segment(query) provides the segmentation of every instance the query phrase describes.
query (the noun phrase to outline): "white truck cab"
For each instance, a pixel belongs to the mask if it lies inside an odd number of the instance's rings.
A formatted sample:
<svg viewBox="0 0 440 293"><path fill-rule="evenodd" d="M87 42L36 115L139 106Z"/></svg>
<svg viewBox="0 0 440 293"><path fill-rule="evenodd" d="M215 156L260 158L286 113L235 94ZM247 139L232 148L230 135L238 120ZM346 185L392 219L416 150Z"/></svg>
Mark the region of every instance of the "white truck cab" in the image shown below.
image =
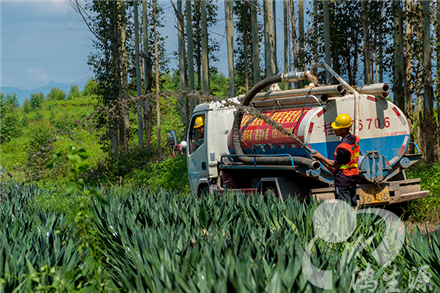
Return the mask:
<svg viewBox="0 0 440 293"><path fill-rule="evenodd" d="M237 98L229 99L224 102L215 102L200 104L195 108L190 121L187 138L187 160L189 180L191 192L195 195L208 192L210 183L213 185L212 178L217 178L219 174L218 166L222 157L220 156L229 154L228 147L228 138L232 125L234 119L235 107L225 105L227 102L238 103ZM198 137L199 131L194 127L197 118L202 117L204 121L204 133L203 142L200 146L194 143Z"/></svg>

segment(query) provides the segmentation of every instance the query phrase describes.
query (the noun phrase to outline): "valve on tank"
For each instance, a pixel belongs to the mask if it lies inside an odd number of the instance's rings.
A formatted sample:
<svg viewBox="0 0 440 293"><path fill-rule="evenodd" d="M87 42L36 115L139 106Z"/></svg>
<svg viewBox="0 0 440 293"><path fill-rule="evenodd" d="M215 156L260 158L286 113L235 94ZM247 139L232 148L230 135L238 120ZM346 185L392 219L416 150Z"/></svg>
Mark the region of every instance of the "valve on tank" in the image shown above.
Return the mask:
<svg viewBox="0 0 440 293"><path fill-rule="evenodd" d="M389 164L385 157L377 151L367 151L365 156L360 159L359 169L359 173L367 180L374 183L378 183L382 181L386 176L389 169Z"/></svg>

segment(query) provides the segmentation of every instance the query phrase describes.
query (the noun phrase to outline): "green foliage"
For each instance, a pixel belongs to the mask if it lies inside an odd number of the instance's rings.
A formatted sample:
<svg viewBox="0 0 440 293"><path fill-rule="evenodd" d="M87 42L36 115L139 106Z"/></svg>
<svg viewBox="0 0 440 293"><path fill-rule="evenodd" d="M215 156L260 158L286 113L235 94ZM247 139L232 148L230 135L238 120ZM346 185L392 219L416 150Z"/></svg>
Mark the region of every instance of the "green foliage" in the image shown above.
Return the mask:
<svg viewBox="0 0 440 293"><path fill-rule="evenodd" d="M420 178L422 182L420 182L422 190L429 190L431 195L427 198L417 200L409 202L409 216L410 220L418 222L423 221L435 221L440 219L440 163L431 164L420 162L405 171L409 179L410 178Z"/></svg>
<svg viewBox="0 0 440 293"><path fill-rule="evenodd" d="M67 99L75 99L81 97L81 93L79 88L77 84L73 84L73 86L72 84L69 92L67 96Z"/></svg>
<svg viewBox="0 0 440 293"><path fill-rule="evenodd" d="M43 208L38 204L43 199L51 198L52 194L46 190L39 189L36 185L24 185L11 182L7 184L1 183L0 196L0 292L101 292L106 291L107 286L102 269L99 273L95 268L101 263L92 257L90 250L80 249L85 243L82 231L61 212L48 206ZM76 209L76 203L72 202L67 210Z"/></svg>
<svg viewBox="0 0 440 293"><path fill-rule="evenodd" d="M90 78L84 87L83 91L81 93L82 96L93 96L98 94L99 86L96 80L92 78L91 80Z"/></svg>
<svg viewBox="0 0 440 293"><path fill-rule="evenodd" d="M54 129L52 125L45 120L43 120L34 124L31 129L29 142L29 146L27 150L28 154L28 161L26 164L27 168L26 173L28 180L34 180L47 179L49 175L49 172L46 167L49 161L51 160L53 152L53 144L55 140L54 133Z"/></svg>
<svg viewBox="0 0 440 293"><path fill-rule="evenodd" d="M14 102L13 96L9 96L9 95L5 98L1 93L0 98L0 143L4 144L19 136L21 132L20 125L21 127L20 119L16 109L16 105Z"/></svg>
<svg viewBox="0 0 440 293"><path fill-rule="evenodd" d="M228 98L229 96L229 82L228 80L223 73L219 73L221 74L210 74L210 88L213 95L217 97L221 97Z"/></svg>
<svg viewBox="0 0 440 293"><path fill-rule="evenodd" d="M16 93L14 92L13 94L9 93L8 92L5 98L5 100L6 106L11 108L12 109L18 109L19 107L19 103L18 98Z"/></svg>
<svg viewBox="0 0 440 293"><path fill-rule="evenodd" d="M146 168L134 170L133 179L137 186L143 186L155 190L159 188L162 188L174 190L182 192L190 192L187 168L186 156L178 154L176 157L172 157L156 163L149 164Z"/></svg>
<svg viewBox="0 0 440 293"><path fill-rule="evenodd" d="M108 204L102 204L99 198L71 195L68 200L62 199L56 191L11 182L0 187L0 199L0 291L31 292L143 292L151 291L198 292L260 291L269 292L330 292L313 286L305 277L302 264L305 249L314 238L314 248L310 254L311 261L317 268L331 271L333 292L362 292L353 288L353 277L369 265L375 271L374 279L380 283L375 292L387 292L388 286L384 283L385 273L389 276L394 265L400 274L396 277L397 287L403 292L410 292L409 283L416 273L412 269L426 266L431 276L429 282L433 292L440 290L440 272L439 257L440 231L427 235L417 230L409 237L405 237L402 249L389 267L385 268L371 256L382 240L386 227L383 218L373 213L358 214L356 228L347 241L332 244L319 238L313 221L318 202L302 203L290 198L284 203L275 198L262 195L246 196L234 194L210 195L200 198L163 190L140 189L134 190L115 188L103 192ZM81 152L71 150L72 160L82 165ZM358 251L341 264L343 253ZM364 249L358 249L357 239L367 240ZM53 209L48 203L56 205Z"/></svg>
<svg viewBox="0 0 440 293"><path fill-rule="evenodd" d="M32 93L31 96L30 101L30 105L32 109L33 110L41 108L44 101L45 100L44 95L41 91L40 93Z"/></svg>
<svg viewBox="0 0 440 293"><path fill-rule="evenodd" d="M53 89L52 87L50 91L47 95L47 100L52 101L60 100L64 100L66 97L66 95L64 91L58 88L54 87Z"/></svg>
<svg viewBox="0 0 440 293"><path fill-rule="evenodd" d="M97 203L93 205L96 217L94 224L102 253L107 256L109 274L114 282L126 290L135 292L164 291L224 292L228 291L309 292L325 292L308 283L301 268L305 248L316 235L312 220L317 203L307 204L292 200L282 203L277 199L260 195L247 197L234 194L196 198L162 190L156 193L141 189L134 192L112 190L108 195L109 204L104 206ZM322 240L315 241L315 248L311 254L312 263L321 269L332 271L333 292L351 292L353 288L352 278L356 267L364 270L369 263L376 273L375 280L381 279L385 272L389 275L391 270L383 268L372 256L372 252L379 244L385 228L382 218L376 214L358 215L357 228L347 242L333 244ZM416 243L408 241L393 263L401 274L397 279L404 292L409 280L409 273L413 267L429 265L433 277L430 283L434 288L439 288L439 279L440 266L434 262L439 253L436 246L440 239L440 233L435 233L431 244L429 236L415 232ZM355 241L362 236L364 240L370 236L372 241L359 254L349 258L345 266L339 267L344 250L355 252ZM387 286L382 283L376 292L386 292ZM423 257L418 257L419 251L416 244L423 248Z"/></svg>
<svg viewBox="0 0 440 293"><path fill-rule="evenodd" d="M24 113L28 114L32 109L30 102L27 98L26 98L22 106L22 108L24 112Z"/></svg>

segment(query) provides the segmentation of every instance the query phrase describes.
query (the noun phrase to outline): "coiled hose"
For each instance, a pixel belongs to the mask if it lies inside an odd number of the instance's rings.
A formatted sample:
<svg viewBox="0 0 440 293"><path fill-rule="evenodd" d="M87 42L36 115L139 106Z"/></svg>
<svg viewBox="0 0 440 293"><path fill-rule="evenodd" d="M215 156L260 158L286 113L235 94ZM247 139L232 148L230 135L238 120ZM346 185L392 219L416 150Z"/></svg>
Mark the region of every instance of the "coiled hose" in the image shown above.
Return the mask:
<svg viewBox="0 0 440 293"><path fill-rule="evenodd" d="M254 159L257 164L264 165L291 165L291 160L289 156L281 157L256 157L255 159L247 156L238 156L237 158L242 162L247 165L254 164ZM242 101L242 106L248 106L256 94L260 92L263 89L271 85L282 81L281 75L275 75L262 80L252 87L250 91L246 94ZM236 155L245 155L241 146L240 139L240 129L241 123L244 113L241 111L237 111L235 117L234 122L232 128L232 145ZM320 169L320 164L317 160L313 160L309 158L294 156L293 157L294 162L312 169Z"/></svg>

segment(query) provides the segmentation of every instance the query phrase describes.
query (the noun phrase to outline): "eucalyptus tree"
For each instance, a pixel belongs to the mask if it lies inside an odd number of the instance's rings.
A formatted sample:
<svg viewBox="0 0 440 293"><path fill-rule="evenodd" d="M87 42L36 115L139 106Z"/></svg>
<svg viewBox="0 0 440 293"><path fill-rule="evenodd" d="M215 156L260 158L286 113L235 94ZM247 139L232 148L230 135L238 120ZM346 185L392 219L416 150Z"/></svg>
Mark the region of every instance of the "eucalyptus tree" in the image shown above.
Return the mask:
<svg viewBox="0 0 440 293"><path fill-rule="evenodd" d="M190 92L195 90L194 74L194 65L193 44L193 40L192 17L192 13L191 2L192 1L188 0L186 2L186 22L187 42L187 46L188 70L189 88ZM190 98L190 115L191 115L195 107L195 102L194 98Z"/></svg>
<svg viewBox="0 0 440 293"><path fill-rule="evenodd" d="M436 58L435 81L435 92L434 96L436 97L437 119L436 135L437 155L438 159L440 156L440 99L440 1L436 0L435 17L436 21L434 21L435 35L434 50Z"/></svg>
<svg viewBox="0 0 440 293"><path fill-rule="evenodd" d="M233 42L234 38L233 29L233 1L224 1L225 7L225 19L226 33L227 49L228 69L229 75L228 73L229 85L229 97L235 97L234 84L234 54L233 49L234 45Z"/></svg>
<svg viewBox="0 0 440 293"><path fill-rule="evenodd" d="M430 1L422 1L423 11L423 70L424 98L424 130L426 139L425 144L425 159L429 162L433 162L435 157L434 150L434 142L433 127L436 123L433 120L434 117L433 112L433 90L432 83L431 60L432 55L431 44L431 24Z"/></svg>
<svg viewBox="0 0 440 293"><path fill-rule="evenodd" d="M394 0L393 3L393 85L394 101L399 108L403 109L404 107L403 77L403 70L402 55L400 38L401 36L400 28L403 26L403 22L401 10L401 5L400 0Z"/></svg>
<svg viewBox="0 0 440 293"><path fill-rule="evenodd" d="M258 31L259 33L259 28L261 28L257 20L257 9L258 1L256 0L250 0L251 6L251 24L252 30L251 28L252 38L252 59L251 59L253 71L252 72L253 76L254 84L258 83L260 80L260 52L259 47L260 39Z"/></svg>
<svg viewBox="0 0 440 293"><path fill-rule="evenodd" d="M294 2L293 0L289 0L290 16L290 23L291 27L290 31L291 33L292 47L291 60L293 59L293 61L291 61L291 65L293 65L293 67L296 71L299 67L298 66L298 53L297 40L295 16L295 11ZM295 87L298 88L298 83L295 83Z"/></svg>
<svg viewBox="0 0 440 293"><path fill-rule="evenodd" d="M259 41L261 37L261 25L257 20L257 10L261 11L257 1L234 1L233 11L235 16L234 28L235 27L236 36L234 40L234 52L235 56L234 61L234 74L236 94L242 94L248 91L251 86L259 81L260 77ZM249 19L249 15L251 15L251 19Z"/></svg>
<svg viewBox="0 0 440 293"><path fill-rule="evenodd" d="M111 108L115 105L117 101L122 99L126 88L124 83L127 66L127 60L125 53L127 49L125 36L127 27L127 21L125 11L125 5L118 1L88 1L83 4L78 0L71 0L70 4L80 16L94 36L93 41L93 46L96 50L89 55L88 64L92 69L99 86L98 92L101 99L101 103ZM96 118L98 127L103 127L107 126L101 139L105 150L115 153L118 151L118 145L125 146L126 139L125 116L122 107L118 107L119 115L109 115L102 113Z"/></svg>
<svg viewBox="0 0 440 293"><path fill-rule="evenodd" d="M142 10L143 14L142 18L143 28L143 55L144 77L144 94L151 92L152 84L152 65L150 56L150 52L148 43L149 32L148 5L148 1L142 1ZM151 142L152 130L152 104L149 98L144 101L144 113L143 117L144 125L145 138L146 146L150 147Z"/></svg>
<svg viewBox="0 0 440 293"><path fill-rule="evenodd" d="M202 32L201 21L202 13L201 15L202 0L193 0L192 7L192 18L193 40L193 51L194 55L195 65L197 76L197 90L200 91L202 83ZM216 25L218 21L218 9L217 0L203 0L206 7L206 18L207 30L212 27ZM219 46L219 42L217 41L208 34L208 67L210 72L215 73L218 71L214 66L209 65L215 62L219 61L217 55L220 48Z"/></svg>
<svg viewBox="0 0 440 293"><path fill-rule="evenodd" d="M160 84L159 61L159 48L158 43L157 24L156 20L153 25L154 42L155 62L155 72L156 80L155 86L156 86L155 90L157 98L156 99L156 104L157 126L157 130L158 148L158 153L161 158L161 123L160 118L161 120L160 105ZM157 0L153 0L152 3L153 8L152 10L153 18L155 21L157 14L156 16L157 6Z"/></svg>

